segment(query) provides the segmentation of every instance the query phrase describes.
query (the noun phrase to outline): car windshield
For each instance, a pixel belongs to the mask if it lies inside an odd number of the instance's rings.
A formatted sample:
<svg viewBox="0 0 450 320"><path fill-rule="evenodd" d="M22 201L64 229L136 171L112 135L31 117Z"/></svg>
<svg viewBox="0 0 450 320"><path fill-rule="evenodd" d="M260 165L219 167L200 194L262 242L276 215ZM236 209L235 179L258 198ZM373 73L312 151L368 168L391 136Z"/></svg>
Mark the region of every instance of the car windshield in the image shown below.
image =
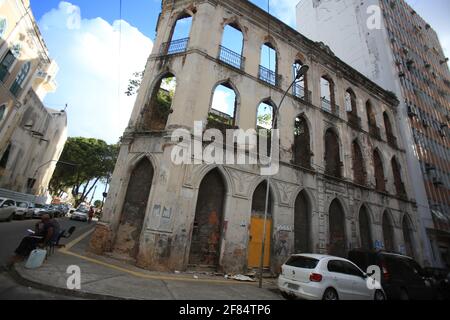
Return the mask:
<svg viewBox="0 0 450 320"><path fill-rule="evenodd" d="M23 208L28 208L28 204L26 203L20 203L19 202L18 207Z"/></svg>
<svg viewBox="0 0 450 320"><path fill-rule="evenodd" d="M319 260L312 258L301 256L292 256L286 263L286 265L300 268L309 269L315 269L318 264Z"/></svg>

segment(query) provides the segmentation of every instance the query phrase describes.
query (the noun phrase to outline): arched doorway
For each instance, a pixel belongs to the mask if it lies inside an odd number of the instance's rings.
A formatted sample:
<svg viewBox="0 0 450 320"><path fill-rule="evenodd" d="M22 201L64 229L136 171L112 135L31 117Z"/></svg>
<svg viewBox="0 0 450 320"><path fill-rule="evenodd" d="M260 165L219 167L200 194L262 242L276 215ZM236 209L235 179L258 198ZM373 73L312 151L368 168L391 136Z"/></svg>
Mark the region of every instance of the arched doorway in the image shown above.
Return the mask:
<svg viewBox="0 0 450 320"><path fill-rule="evenodd" d="M361 248L364 249L369 250L373 249L372 241L372 237L370 224L370 220L369 215L365 206L363 206L360 211L359 218L359 226L360 234Z"/></svg>
<svg viewBox="0 0 450 320"><path fill-rule="evenodd" d="M329 254L336 256L343 257L347 256L346 240L345 225L345 216L344 211L340 202L336 199L330 204L329 215Z"/></svg>
<svg viewBox="0 0 450 320"><path fill-rule="evenodd" d="M311 211L309 202L306 195L304 191L297 196L295 204L294 227L294 247L295 253L308 253L311 251L310 238L310 230L311 226L310 217L310 213Z"/></svg>
<svg viewBox="0 0 450 320"><path fill-rule="evenodd" d="M123 207L120 223L115 241L114 252L127 257L136 258L139 250L139 241L144 222L148 201L151 189L154 172L153 167L149 159L143 158L135 167L131 174Z"/></svg>
<svg viewBox="0 0 450 320"><path fill-rule="evenodd" d="M402 227L404 240L406 255L414 258L413 241L413 232L412 225L410 219L408 215L405 215L403 219Z"/></svg>
<svg viewBox="0 0 450 320"><path fill-rule="evenodd" d="M383 216L382 227L383 231L384 243L384 247L386 251L388 251L392 252L395 250L394 241L394 233L393 224L390 216L387 211L386 211Z"/></svg>
<svg viewBox="0 0 450 320"><path fill-rule="evenodd" d="M249 243L248 248L248 268L256 268L260 266L264 228L264 222L267 187L267 181L263 181L256 189L253 196ZM264 267L270 267L271 249L271 238L272 222L273 220L272 215L273 205L271 193L269 191L268 214L266 225L266 233L264 251Z"/></svg>
<svg viewBox="0 0 450 320"><path fill-rule="evenodd" d="M200 186L197 203L191 243L190 250L189 265L194 266L217 268L219 264L220 254L220 248L222 233L223 217L226 189L221 173L218 169L214 169L205 176Z"/></svg>

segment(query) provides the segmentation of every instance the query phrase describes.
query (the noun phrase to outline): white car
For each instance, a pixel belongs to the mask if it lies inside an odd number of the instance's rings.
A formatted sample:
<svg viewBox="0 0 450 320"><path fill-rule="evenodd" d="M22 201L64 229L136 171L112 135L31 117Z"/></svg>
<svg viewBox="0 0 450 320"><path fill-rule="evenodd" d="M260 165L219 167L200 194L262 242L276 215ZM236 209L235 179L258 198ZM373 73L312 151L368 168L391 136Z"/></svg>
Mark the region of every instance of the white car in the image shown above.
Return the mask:
<svg viewBox="0 0 450 320"><path fill-rule="evenodd" d="M16 205L15 218L22 219L22 220L25 219L29 218L31 219L33 215L32 208L31 204L27 202L16 202Z"/></svg>
<svg viewBox="0 0 450 320"><path fill-rule="evenodd" d="M368 283L368 275L353 263L347 260L342 258L324 255L310 254L299 254L297 255L292 255L282 267L282 273L279 277L278 282L279 289L285 298L299 298L309 300L386 300L386 295L382 289L370 289Z"/></svg>
<svg viewBox="0 0 450 320"><path fill-rule="evenodd" d="M88 216L89 210L87 207L81 206L75 211L70 214L70 220L76 220L86 222L88 221Z"/></svg>
<svg viewBox="0 0 450 320"><path fill-rule="evenodd" d="M14 214L16 209L16 202L13 200L2 198L0 198L0 221L10 221L14 218Z"/></svg>

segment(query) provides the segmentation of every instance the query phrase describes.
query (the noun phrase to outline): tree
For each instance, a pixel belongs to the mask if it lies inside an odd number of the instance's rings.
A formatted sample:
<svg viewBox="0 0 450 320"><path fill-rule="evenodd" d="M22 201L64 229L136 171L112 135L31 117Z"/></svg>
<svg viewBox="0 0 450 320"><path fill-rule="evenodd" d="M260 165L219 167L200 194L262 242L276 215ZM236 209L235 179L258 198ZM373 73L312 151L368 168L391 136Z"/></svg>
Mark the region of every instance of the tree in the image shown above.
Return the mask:
<svg viewBox="0 0 450 320"><path fill-rule="evenodd" d="M100 209L102 205L102 201L101 200L97 200L94 202L94 206L96 209Z"/></svg>
<svg viewBox="0 0 450 320"><path fill-rule="evenodd" d="M85 201L99 181L105 181L112 175L117 159L119 148L118 144L110 145L102 140L78 137L76 138L69 138L66 144L60 159L61 162L72 163L76 167L69 167L65 164L59 162L56 168L49 187L51 194L59 196L69 188L72 188L72 193L76 201L76 206Z"/></svg>
<svg viewBox="0 0 450 320"><path fill-rule="evenodd" d="M124 93L128 96L132 96L136 94L142 82L143 77L144 75L144 71L140 72L135 72L132 77L129 81L128 87L126 92Z"/></svg>

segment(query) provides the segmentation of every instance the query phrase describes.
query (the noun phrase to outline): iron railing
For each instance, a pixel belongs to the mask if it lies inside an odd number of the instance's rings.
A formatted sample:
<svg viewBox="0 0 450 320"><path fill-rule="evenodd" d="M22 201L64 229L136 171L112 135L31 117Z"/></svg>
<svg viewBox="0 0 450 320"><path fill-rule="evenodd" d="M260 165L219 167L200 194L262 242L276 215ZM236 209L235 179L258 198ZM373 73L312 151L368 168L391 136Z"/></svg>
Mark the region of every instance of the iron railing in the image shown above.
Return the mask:
<svg viewBox="0 0 450 320"><path fill-rule="evenodd" d="M276 73L273 71L260 65L259 72L259 79L274 86L277 86L279 82L279 80Z"/></svg>
<svg viewBox="0 0 450 320"><path fill-rule="evenodd" d="M322 109L327 112L332 114L338 117L340 116L340 110L339 106L335 104L333 104L328 100L326 98L322 98L321 101Z"/></svg>
<svg viewBox="0 0 450 320"><path fill-rule="evenodd" d="M245 58L241 55L225 47L221 46L220 45L219 60L221 61L238 69L244 70L244 66Z"/></svg>
<svg viewBox="0 0 450 320"><path fill-rule="evenodd" d="M298 83L295 83L293 87L293 95L296 97L308 102L311 102L311 92L308 90L307 90Z"/></svg>
<svg viewBox="0 0 450 320"><path fill-rule="evenodd" d="M161 47L160 53L163 55L170 55L185 52L187 49L189 38L185 38L183 39L176 40L169 42L163 43Z"/></svg>

